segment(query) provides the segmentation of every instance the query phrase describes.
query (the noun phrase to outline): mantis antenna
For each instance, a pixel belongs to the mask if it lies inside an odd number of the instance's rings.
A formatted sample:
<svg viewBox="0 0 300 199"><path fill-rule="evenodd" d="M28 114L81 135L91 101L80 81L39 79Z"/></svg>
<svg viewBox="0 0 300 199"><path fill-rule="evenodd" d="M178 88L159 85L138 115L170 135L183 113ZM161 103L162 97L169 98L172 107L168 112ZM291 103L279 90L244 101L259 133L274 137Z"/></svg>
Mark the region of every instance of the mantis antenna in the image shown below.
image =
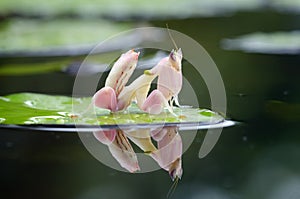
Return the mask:
<svg viewBox="0 0 300 199"><path fill-rule="evenodd" d="M166 27L168 31L169 36L176 50L177 52L178 50L178 48L171 34L167 23L166 26Z"/></svg>
<svg viewBox="0 0 300 199"><path fill-rule="evenodd" d="M177 175L172 185L169 190L167 195L167 199L170 199L173 195L177 186L179 181L179 177Z"/></svg>

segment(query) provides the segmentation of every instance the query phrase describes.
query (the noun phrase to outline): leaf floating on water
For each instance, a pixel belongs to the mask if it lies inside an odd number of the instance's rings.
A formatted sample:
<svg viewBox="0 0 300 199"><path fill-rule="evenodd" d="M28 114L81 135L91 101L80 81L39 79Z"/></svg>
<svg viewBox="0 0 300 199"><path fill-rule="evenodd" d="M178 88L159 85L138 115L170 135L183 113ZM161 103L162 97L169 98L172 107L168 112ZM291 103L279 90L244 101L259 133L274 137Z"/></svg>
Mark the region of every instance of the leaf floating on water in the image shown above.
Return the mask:
<svg viewBox="0 0 300 199"><path fill-rule="evenodd" d="M206 109L192 108L174 108L174 113L178 116L175 116L167 111L164 112L158 115L151 115L140 110L134 102L126 111L114 113L110 113L110 111L103 109L95 108L96 116L93 114L80 114L86 111L91 102L91 97L79 98L75 98L64 96L58 96L30 93L18 93L16 94L8 95L0 98L0 124L61 124L59 125L67 124L94 125L138 124L151 124L155 123L160 124L168 122L169 123L211 122L215 123L223 121L225 119L217 113L211 111ZM73 111L73 106L76 107L76 112Z"/></svg>
<svg viewBox="0 0 300 199"><path fill-rule="evenodd" d="M300 13L300 1L298 0L271 0L270 3L271 4L270 7L271 7L282 12L287 12Z"/></svg>
<svg viewBox="0 0 300 199"><path fill-rule="evenodd" d="M128 23L114 23L102 20L86 20L70 19L48 20L17 19L12 20L8 20L0 22L0 54L3 53L18 51L17 52L39 51L44 51L48 49L53 49L58 50L63 47L65 50L80 49L86 49L90 50L98 43L116 34L129 29L133 26Z"/></svg>
<svg viewBox="0 0 300 199"><path fill-rule="evenodd" d="M300 54L300 31L291 31L289 32L284 32L262 33L254 33L241 36L237 37L233 39L224 39L221 43L224 49L233 50L241 50L247 52L257 53L278 54Z"/></svg>
<svg viewBox="0 0 300 199"><path fill-rule="evenodd" d="M254 10L262 7L266 3L259 0L221 0L217 1L203 0L190 0L174 2L173 0L163 0L165 1L157 0L148 1L126 0L96 0L87 2L83 0L76 0L67 6L63 6L60 0L45 1L42 5L39 0L24 0L20 1L2 0L0 2L0 12L7 15L14 13L25 15L43 16L70 15L89 16L87 17L96 16L108 16L114 18L119 18L121 19L133 17L145 18L170 17L178 18L196 16L209 16L220 15L241 10Z"/></svg>
<svg viewBox="0 0 300 199"><path fill-rule="evenodd" d="M41 74L45 73L61 71L64 65L61 63L47 63L39 64L41 63L35 64L31 63L29 64L21 64L23 65L14 64L2 65L0 68L0 76L7 76L12 75L16 76L20 75L26 75Z"/></svg>

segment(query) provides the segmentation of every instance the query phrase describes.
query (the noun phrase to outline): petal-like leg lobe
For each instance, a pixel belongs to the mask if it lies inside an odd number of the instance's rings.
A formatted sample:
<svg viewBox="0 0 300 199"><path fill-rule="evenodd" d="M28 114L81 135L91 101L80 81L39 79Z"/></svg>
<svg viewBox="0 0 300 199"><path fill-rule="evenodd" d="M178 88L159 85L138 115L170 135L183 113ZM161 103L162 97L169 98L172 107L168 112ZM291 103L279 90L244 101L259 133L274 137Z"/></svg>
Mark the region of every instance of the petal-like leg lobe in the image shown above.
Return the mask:
<svg viewBox="0 0 300 199"><path fill-rule="evenodd" d="M155 90L151 92L151 93L147 98L143 104L141 108L142 110L151 114L160 114L162 111L167 102L165 98L162 93L159 90Z"/></svg>
<svg viewBox="0 0 300 199"><path fill-rule="evenodd" d="M115 130L108 130L93 132L93 134L97 140L104 144L108 146L110 152L120 165L127 170L132 173L137 171L140 170L138 163L137 157L129 141L123 131L114 129Z"/></svg>
<svg viewBox="0 0 300 199"><path fill-rule="evenodd" d="M114 112L118 110L117 105L117 100L115 91L110 87L105 87L97 91L93 97L93 101L95 106L97 107L112 110L110 111Z"/></svg>
<svg viewBox="0 0 300 199"><path fill-rule="evenodd" d="M109 145L115 140L116 134L117 133L115 129L111 130L106 130L93 132L94 135L97 140L104 144Z"/></svg>

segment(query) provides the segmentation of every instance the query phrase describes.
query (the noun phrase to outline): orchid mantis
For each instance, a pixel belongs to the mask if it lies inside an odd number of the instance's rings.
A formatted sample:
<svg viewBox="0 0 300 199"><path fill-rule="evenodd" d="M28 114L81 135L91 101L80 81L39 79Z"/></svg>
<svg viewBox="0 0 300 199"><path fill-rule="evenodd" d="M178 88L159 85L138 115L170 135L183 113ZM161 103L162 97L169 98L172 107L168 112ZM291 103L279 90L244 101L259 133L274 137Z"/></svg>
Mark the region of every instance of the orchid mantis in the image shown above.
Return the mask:
<svg viewBox="0 0 300 199"><path fill-rule="evenodd" d="M108 109L114 112L123 110L127 108L133 100L136 100L140 109L151 114L158 114L162 112L165 107L173 114L172 107L174 101L179 106L177 96L181 89L182 85L182 74L181 69L182 53L181 48L177 50L172 50L168 57L164 58L155 66L150 70L147 70L139 77L129 85L127 87L126 85L137 64L139 53L131 50L121 55L121 56L115 63L105 82L105 87L96 92L93 98L93 102L96 107ZM151 92L149 96L147 96L152 82L158 76L158 88Z"/></svg>
<svg viewBox="0 0 300 199"><path fill-rule="evenodd" d="M103 130L92 133L96 139L102 143L107 145L113 157L118 161L121 166L130 172L133 173L140 170L138 163L137 157L128 139L128 138L143 151L147 155L151 156L155 160L159 166L168 172L172 180L176 182L181 179L182 173L182 165L181 161L182 151L182 141L181 137L177 131L177 127L162 127L164 128L150 129L146 128L137 130L122 130L118 129L108 130ZM154 145L153 142L154 141L157 142L157 146ZM153 138L152 142L151 136Z"/></svg>
<svg viewBox="0 0 300 199"><path fill-rule="evenodd" d="M150 70L146 70L143 75L139 77L123 90L120 94L119 98L123 101L129 102L135 98L140 109L151 114L158 114L162 112L164 107L166 107L173 114L172 108L173 100L179 105L177 98L182 86L182 76L181 67L182 53L181 49L178 50L172 50L170 54L166 57L162 59L159 63ZM152 82L158 76L157 89L151 92L149 96L147 96Z"/></svg>
<svg viewBox="0 0 300 199"><path fill-rule="evenodd" d="M182 53L181 48L177 50L172 50L168 56L162 59L151 69L146 71L129 85L126 85L133 72L136 67L138 61L139 53L131 50L121 55L119 59L114 64L106 80L104 87L94 94L92 101L96 107L108 109L112 112L123 111L130 105L133 100L136 100L138 107L145 112L152 114L160 114L166 108L172 113L173 102L179 106L177 98L182 86L182 74L181 69ZM108 130L93 132L96 139L107 145L114 158L119 162L121 166L131 172L135 172L140 169L138 165L137 158L127 137L138 146L147 154L148 154L164 169L168 171L172 179L177 180L181 178L182 172L181 162L182 142L180 137L176 130L169 128L163 130L151 130L147 129L136 131L123 132L122 130ZM157 77L157 88L148 95L151 84ZM151 135L157 143L157 147L154 146L150 137ZM134 135L134 132L138 133L139 136ZM141 134L146 135L141 139Z"/></svg>

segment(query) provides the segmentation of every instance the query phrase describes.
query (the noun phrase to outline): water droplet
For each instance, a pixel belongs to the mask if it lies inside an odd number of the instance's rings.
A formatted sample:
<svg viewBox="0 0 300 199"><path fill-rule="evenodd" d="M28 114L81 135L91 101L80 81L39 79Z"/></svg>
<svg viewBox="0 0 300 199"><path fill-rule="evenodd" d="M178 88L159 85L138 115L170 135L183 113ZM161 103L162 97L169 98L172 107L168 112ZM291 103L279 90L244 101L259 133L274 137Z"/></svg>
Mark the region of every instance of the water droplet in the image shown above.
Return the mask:
<svg viewBox="0 0 300 199"><path fill-rule="evenodd" d="M243 93L241 93L236 94L240 97L245 97L247 95Z"/></svg>
<svg viewBox="0 0 300 199"><path fill-rule="evenodd" d="M30 107L33 107L34 106L34 102L29 100L28 100L23 103Z"/></svg>

